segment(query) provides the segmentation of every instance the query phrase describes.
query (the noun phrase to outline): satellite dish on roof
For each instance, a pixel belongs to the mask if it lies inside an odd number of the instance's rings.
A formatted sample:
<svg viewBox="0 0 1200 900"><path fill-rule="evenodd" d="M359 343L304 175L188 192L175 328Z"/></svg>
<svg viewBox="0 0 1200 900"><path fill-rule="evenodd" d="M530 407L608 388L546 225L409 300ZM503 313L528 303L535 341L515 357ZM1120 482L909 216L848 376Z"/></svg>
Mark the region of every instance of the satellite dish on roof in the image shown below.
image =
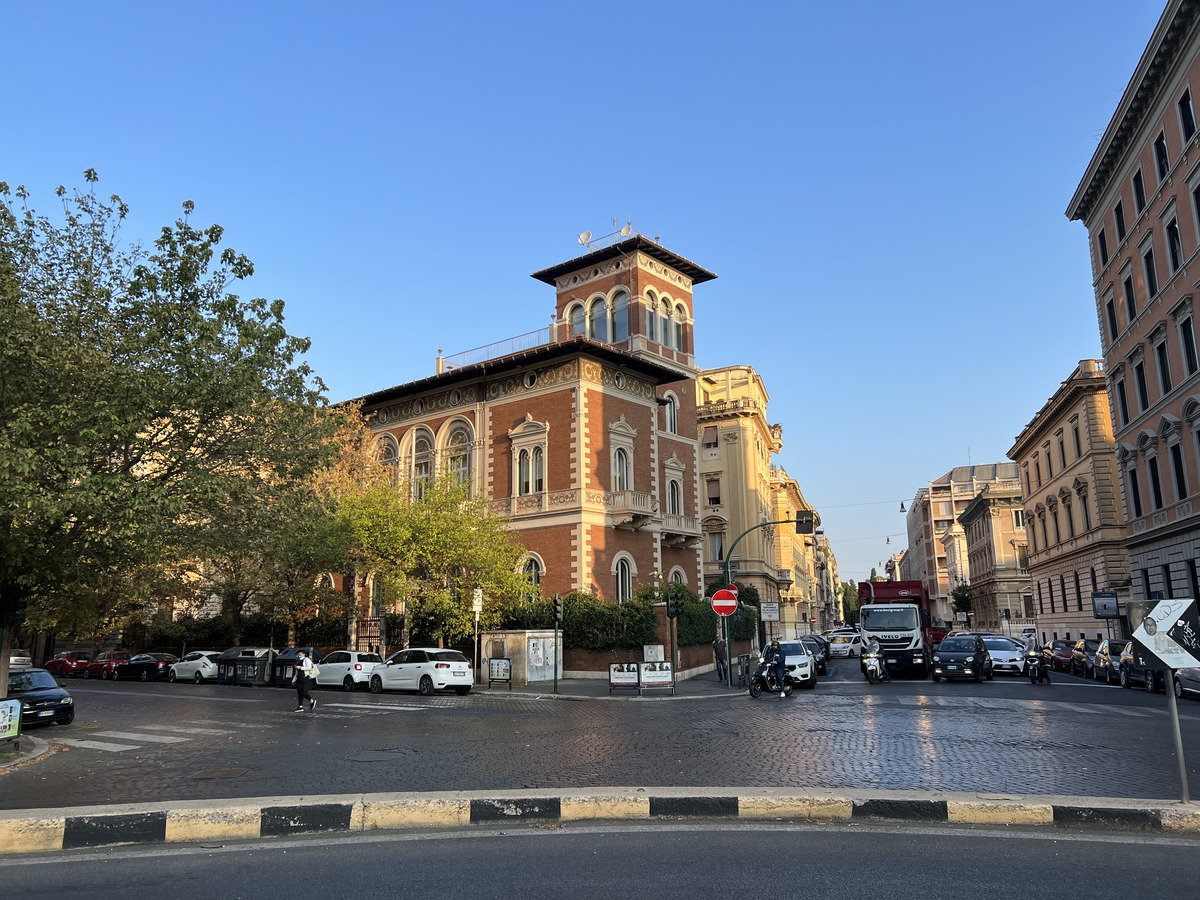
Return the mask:
<svg viewBox="0 0 1200 900"><path fill-rule="evenodd" d="M592 233L590 231L586 231L578 235L578 242L582 245L587 246L592 237Z"/></svg>
<svg viewBox="0 0 1200 900"><path fill-rule="evenodd" d="M630 222L620 230L620 235L623 237L628 237L632 230L631 222Z"/></svg>

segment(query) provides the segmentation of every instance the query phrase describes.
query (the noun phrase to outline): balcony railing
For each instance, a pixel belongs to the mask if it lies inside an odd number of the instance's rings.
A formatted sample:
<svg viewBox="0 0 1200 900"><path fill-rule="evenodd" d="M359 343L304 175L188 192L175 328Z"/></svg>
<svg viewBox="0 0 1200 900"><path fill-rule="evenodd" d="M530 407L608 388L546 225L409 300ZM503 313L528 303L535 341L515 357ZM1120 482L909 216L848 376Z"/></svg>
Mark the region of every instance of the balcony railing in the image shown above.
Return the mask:
<svg viewBox="0 0 1200 900"><path fill-rule="evenodd" d="M524 351L530 350L553 343L552 332L559 330L548 327L462 352L441 359L441 371L447 371Z"/></svg>

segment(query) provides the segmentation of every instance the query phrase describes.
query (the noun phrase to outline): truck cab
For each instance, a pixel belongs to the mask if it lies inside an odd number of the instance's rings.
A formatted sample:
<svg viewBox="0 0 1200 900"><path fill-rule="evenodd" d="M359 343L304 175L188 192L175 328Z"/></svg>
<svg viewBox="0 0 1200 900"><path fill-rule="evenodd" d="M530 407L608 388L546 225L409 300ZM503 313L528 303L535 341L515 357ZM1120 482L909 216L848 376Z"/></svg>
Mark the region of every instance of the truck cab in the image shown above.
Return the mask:
<svg viewBox="0 0 1200 900"><path fill-rule="evenodd" d="M889 671L910 672L926 678L931 670L932 645L928 595L920 582L859 582L860 610L860 627L865 641L872 637L878 640L885 664Z"/></svg>

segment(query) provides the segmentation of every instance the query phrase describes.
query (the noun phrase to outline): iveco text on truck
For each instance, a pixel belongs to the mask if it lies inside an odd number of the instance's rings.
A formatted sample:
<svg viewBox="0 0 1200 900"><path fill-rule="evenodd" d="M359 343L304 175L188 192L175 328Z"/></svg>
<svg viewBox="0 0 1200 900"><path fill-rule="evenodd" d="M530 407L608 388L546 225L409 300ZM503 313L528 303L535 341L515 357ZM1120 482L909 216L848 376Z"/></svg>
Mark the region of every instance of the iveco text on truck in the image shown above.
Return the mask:
<svg viewBox="0 0 1200 900"><path fill-rule="evenodd" d="M888 671L911 672L927 677L931 669L932 635L929 598L921 581L866 581L858 585L860 628L865 643L872 635L878 640Z"/></svg>

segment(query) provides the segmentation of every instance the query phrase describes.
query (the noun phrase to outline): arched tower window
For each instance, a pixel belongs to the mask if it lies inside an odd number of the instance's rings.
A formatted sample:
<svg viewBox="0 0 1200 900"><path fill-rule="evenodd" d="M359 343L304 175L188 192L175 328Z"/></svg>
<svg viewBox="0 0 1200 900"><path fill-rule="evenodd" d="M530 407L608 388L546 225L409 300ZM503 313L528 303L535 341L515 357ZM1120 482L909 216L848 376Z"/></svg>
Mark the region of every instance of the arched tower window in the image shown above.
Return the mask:
<svg viewBox="0 0 1200 900"><path fill-rule="evenodd" d="M623 291L616 294L611 304L612 314L612 339L614 343L627 340L629 336L629 295Z"/></svg>
<svg viewBox="0 0 1200 900"><path fill-rule="evenodd" d="M649 341L656 341L656 327L657 315L656 311L657 301L654 292L647 292L646 309L646 336Z"/></svg>
<svg viewBox="0 0 1200 900"><path fill-rule="evenodd" d="M589 316L589 337L597 341L608 343L608 335L607 306L603 299L599 298L591 304Z"/></svg>
<svg viewBox="0 0 1200 900"><path fill-rule="evenodd" d="M664 407L664 415L665 431L672 434L677 433L677 407L674 397L667 397Z"/></svg>
<svg viewBox="0 0 1200 900"><path fill-rule="evenodd" d="M686 320L686 308L681 304L676 306L674 321L674 346L676 350L683 351L685 348L684 335L684 331Z"/></svg>
<svg viewBox="0 0 1200 900"><path fill-rule="evenodd" d="M665 347L670 348L672 345L672 329L668 304L664 303L659 306L659 316L658 333L660 343Z"/></svg>
<svg viewBox="0 0 1200 900"><path fill-rule="evenodd" d="M569 332L571 337L582 336L586 336L584 307L581 305L575 305L569 310L568 314Z"/></svg>

